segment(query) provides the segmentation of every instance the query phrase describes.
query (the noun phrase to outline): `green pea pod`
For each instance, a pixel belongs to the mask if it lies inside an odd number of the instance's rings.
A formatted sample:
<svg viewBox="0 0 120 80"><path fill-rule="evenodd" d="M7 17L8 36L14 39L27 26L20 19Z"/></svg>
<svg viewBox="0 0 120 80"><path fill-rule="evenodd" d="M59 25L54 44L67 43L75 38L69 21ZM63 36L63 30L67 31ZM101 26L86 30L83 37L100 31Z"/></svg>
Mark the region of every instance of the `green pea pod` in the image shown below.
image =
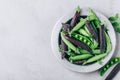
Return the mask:
<svg viewBox="0 0 120 80"><path fill-rule="evenodd" d="M110 17L109 19L112 23L112 21L116 21L119 17L119 14L118 13L116 14L115 15Z"/></svg>
<svg viewBox="0 0 120 80"><path fill-rule="evenodd" d="M96 33L97 33L97 30L94 22L92 21L91 20L91 24Z"/></svg>
<svg viewBox="0 0 120 80"><path fill-rule="evenodd" d="M110 53L108 52L110 51L112 47L111 44L110 39L107 33L105 32L106 43L107 45L106 53Z"/></svg>
<svg viewBox="0 0 120 80"><path fill-rule="evenodd" d="M116 32L120 33L120 22L113 22L112 24Z"/></svg>
<svg viewBox="0 0 120 80"><path fill-rule="evenodd" d="M116 27L120 25L120 23L118 22L114 22L112 23L113 27Z"/></svg>
<svg viewBox="0 0 120 80"><path fill-rule="evenodd" d="M73 52L66 51L66 53L70 56L75 56L77 54Z"/></svg>
<svg viewBox="0 0 120 80"><path fill-rule="evenodd" d="M86 20L86 19L81 18L79 23L71 30L71 33L73 33L73 32L78 30L85 24Z"/></svg>
<svg viewBox="0 0 120 80"><path fill-rule="evenodd" d="M81 55L82 54L86 54L86 53L90 54L87 50L81 49L80 50Z"/></svg>
<svg viewBox="0 0 120 80"><path fill-rule="evenodd" d="M101 23L99 19L95 13L91 8L88 8L89 14L92 19L93 17L94 22L97 27L99 27L100 23Z"/></svg>
<svg viewBox="0 0 120 80"><path fill-rule="evenodd" d="M120 62L120 57L117 57L113 58L106 64L99 70L99 73L102 77L108 69L115 64L119 62Z"/></svg>
<svg viewBox="0 0 120 80"><path fill-rule="evenodd" d="M92 53L97 54L101 54L100 49L96 49L92 51L94 52Z"/></svg>
<svg viewBox="0 0 120 80"><path fill-rule="evenodd" d="M77 39L86 44L92 49L94 49L94 46L92 42L90 41L92 40L90 40L86 37L82 35L76 33L72 33L71 36Z"/></svg>
<svg viewBox="0 0 120 80"><path fill-rule="evenodd" d="M87 33L88 32L83 29L81 29L80 28L79 33L85 36L89 37L91 36Z"/></svg>
<svg viewBox="0 0 120 80"><path fill-rule="evenodd" d="M71 62L74 61L80 60L87 59L93 56L90 54L81 54L83 55L79 55L72 57L69 58Z"/></svg>
<svg viewBox="0 0 120 80"><path fill-rule="evenodd" d="M92 36L86 26L84 26L85 31L89 34L90 37L92 37Z"/></svg>
<svg viewBox="0 0 120 80"><path fill-rule="evenodd" d="M107 54L103 53L104 54L97 55L89 59L85 62L84 61L83 65L97 61L105 57Z"/></svg>
<svg viewBox="0 0 120 80"><path fill-rule="evenodd" d="M98 42L95 40L93 40L94 46L96 49L98 46Z"/></svg>
<svg viewBox="0 0 120 80"><path fill-rule="evenodd" d="M64 33L62 31L61 33L61 37L65 44L70 48L77 53L80 53L78 48L77 48L69 41L64 37Z"/></svg>

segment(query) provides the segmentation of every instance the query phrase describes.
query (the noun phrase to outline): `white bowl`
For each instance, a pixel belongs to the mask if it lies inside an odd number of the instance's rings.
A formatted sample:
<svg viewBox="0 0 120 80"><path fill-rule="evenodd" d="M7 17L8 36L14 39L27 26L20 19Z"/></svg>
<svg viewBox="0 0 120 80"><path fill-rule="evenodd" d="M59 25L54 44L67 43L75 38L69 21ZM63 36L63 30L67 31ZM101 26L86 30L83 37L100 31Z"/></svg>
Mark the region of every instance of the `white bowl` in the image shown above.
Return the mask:
<svg viewBox="0 0 120 80"><path fill-rule="evenodd" d="M114 53L115 48L116 44L116 37L115 32L113 28L113 27L109 21L104 15L100 13L95 11L96 15L98 16L101 21L105 21L106 23L106 25L109 31L108 32L111 42L112 48L108 55L103 59L101 61L103 62L101 66L98 62L88 65L84 66L80 65L76 65L71 63L65 59L62 60L61 57L61 55L59 51L58 50L58 39L59 33L61 29L62 25L60 24L63 22L65 22L72 18L75 12L76 11L72 11L72 12L68 14L65 16L64 16L59 20L58 21L54 27L53 32L52 30L51 40L51 44L54 55L58 58L59 62L65 66L67 68L73 71L80 72L90 72L95 71L99 69L105 65L110 59ZM81 14L82 15L88 15L88 13L87 9L82 9Z"/></svg>

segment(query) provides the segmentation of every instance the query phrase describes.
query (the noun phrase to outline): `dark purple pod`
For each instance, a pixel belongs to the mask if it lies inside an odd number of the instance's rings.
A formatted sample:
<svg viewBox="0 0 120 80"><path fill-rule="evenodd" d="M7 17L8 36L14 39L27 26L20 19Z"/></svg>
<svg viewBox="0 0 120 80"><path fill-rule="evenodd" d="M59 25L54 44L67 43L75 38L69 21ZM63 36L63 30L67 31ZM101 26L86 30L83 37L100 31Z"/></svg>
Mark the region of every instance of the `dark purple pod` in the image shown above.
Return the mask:
<svg viewBox="0 0 120 80"><path fill-rule="evenodd" d="M76 11L70 23L71 29L76 25L79 15L80 17L80 12Z"/></svg>
<svg viewBox="0 0 120 80"><path fill-rule="evenodd" d="M105 51L106 45L105 37L104 30L104 25L101 25L99 28L99 41L101 53L103 53Z"/></svg>
<svg viewBox="0 0 120 80"><path fill-rule="evenodd" d="M65 51L67 51L67 46L63 41L62 39L61 41L61 47L62 53L61 51L62 55L61 53L61 58L64 59L66 55Z"/></svg>
<svg viewBox="0 0 120 80"><path fill-rule="evenodd" d="M91 24L90 21L86 20L86 26L89 31L94 39L98 42L98 36Z"/></svg>
<svg viewBox="0 0 120 80"><path fill-rule="evenodd" d="M78 61L73 61L73 64L81 65L88 60L80 60Z"/></svg>
<svg viewBox="0 0 120 80"><path fill-rule="evenodd" d="M65 35L65 38L71 42L75 45L84 49L91 53L93 53L91 48L89 46L82 42L74 38L72 38L67 35Z"/></svg>

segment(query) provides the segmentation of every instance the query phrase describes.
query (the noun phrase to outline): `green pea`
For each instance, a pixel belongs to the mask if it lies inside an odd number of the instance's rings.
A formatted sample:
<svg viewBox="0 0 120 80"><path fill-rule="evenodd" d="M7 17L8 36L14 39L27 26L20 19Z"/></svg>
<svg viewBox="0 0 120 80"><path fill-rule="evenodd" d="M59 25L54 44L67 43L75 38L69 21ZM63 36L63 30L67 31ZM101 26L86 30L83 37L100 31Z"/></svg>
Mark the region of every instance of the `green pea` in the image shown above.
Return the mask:
<svg viewBox="0 0 120 80"><path fill-rule="evenodd" d="M107 65L105 66L108 68L111 66Z"/></svg>
<svg viewBox="0 0 120 80"><path fill-rule="evenodd" d="M120 60L117 58L116 57L115 62L118 62Z"/></svg>
<svg viewBox="0 0 120 80"><path fill-rule="evenodd" d="M88 45L90 45L90 42L87 42Z"/></svg>
<svg viewBox="0 0 120 80"><path fill-rule="evenodd" d="M74 36L77 38L79 38L79 36L77 35Z"/></svg>
<svg viewBox="0 0 120 80"><path fill-rule="evenodd" d="M97 61L105 57L107 54L103 53L104 54L97 55L89 59L85 62L84 61L83 65L96 61Z"/></svg>
<svg viewBox="0 0 120 80"><path fill-rule="evenodd" d="M87 41L85 38L83 42L86 43Z"/></svg>
<svg viewBox="0 0 120 80"><path fill-rule="evenodd" d="M113 60L112 62L111 60L111 65L114 64Z"/></svg>
<svg viewBox="0 0 120 80"><path fill-rule="evenodd" d="M104 68L104 72L105 71L108 69Z"/></svg>
<svg viewBox="0 0 120 80"><path fill-rule="evenodd" d="M81 54L83 55L79 55L72 57L68 58L71 60L69 61L75 61L85 59L87 59L93 56L90 54Z"/></svg>
<svg viewBox="0 0 120 80"><path fill-rule="evenodd" d="M81 42L83 38L81 36L80 38Z"/></svg>

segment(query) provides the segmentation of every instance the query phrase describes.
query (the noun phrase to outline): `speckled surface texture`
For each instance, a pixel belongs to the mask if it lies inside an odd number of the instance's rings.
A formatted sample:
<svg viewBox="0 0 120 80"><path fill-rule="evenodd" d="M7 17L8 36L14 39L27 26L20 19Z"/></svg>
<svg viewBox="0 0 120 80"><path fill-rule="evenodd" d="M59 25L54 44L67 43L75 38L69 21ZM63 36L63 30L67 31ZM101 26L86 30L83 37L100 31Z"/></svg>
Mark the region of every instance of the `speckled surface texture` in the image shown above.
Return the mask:
<svg viewBox="0 0 120 80"><path fill-rule="evenodd" d="M96 72L84 74L80 73L73 72L65 68L58 62L56 58L52 53L50 41L52 29L59 18L68 13L72 10L78 5L82 6L81 7L81 8L86 7L90 7L102 13L106 16L108 17L113 14L117 12L120 14L120 0L0 0L0 80L104 80L105 76L101 77L100 76L96 70ZM119 46L120 48L119 42L120 38L118 33L117 36L117 46L116 48L115 55L120 55L120 51ZM118 80L120 75L120 73L118 73L114 80Z"/></svg>

